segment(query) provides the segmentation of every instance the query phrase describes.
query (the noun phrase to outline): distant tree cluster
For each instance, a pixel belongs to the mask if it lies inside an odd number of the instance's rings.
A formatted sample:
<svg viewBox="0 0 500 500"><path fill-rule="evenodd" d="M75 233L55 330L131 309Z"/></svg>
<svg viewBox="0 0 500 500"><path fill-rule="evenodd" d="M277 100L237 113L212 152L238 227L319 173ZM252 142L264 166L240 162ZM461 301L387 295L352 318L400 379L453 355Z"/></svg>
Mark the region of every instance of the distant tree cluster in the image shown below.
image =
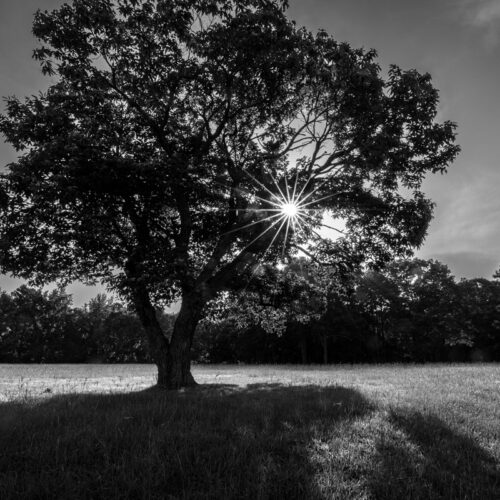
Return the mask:
<svg viewBox="0 0 500 500"><path fill-rule="evenodd" d="M410 259L394 261L382 270L351 270L343 272L300 259L283 269L267 267L252 279L252 285L243 293L227 298L213 319L202 324L195 349L198 358L210 362L291 363L484 361L500 359L500 273L491 280L481 278L456 281L447 266L435 260Z"/></svg>
<svg viewBox="0 0 500 500"><path fill-rule="evenodd" d="M416 259L396 261L380 270L341 269L318 265L306 259L296 259L285 267L264 266L252 278L246 290L233 295L226 295L210 306L206 319L199 324L192 359L202 363L285 363L497 361L500 357L500 274L489 280L481 278L456 281L447 266L437 261ZM81 308L72 307L71 296L61 290L48 292L22 286L10 294L0 293L0 362L152 362L140 321L135 312L101 294ZM157 318L166 332L172 332L176 316L157 309Z"/></svg>
<svg viewBox="0 0 500 500"><path fill-rule="evenodd" d="M121 305L101 293L82 308L73 307L71 297L64 290L44 291L22 286L10 294L3 291L0 295L0 362L19 363L55 363L60 362L71 363L94 362L142 362L150 361L146 342L137 316Z"/></svg>

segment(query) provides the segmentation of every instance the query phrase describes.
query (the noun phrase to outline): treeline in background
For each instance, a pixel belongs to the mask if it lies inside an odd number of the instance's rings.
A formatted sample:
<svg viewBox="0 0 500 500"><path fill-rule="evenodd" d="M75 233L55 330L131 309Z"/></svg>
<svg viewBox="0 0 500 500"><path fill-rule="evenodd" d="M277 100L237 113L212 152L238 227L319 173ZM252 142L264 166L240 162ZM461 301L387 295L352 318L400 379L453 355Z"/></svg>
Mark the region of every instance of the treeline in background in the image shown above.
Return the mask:
<svg viewBox="0 0 500 500"><path fill-rule="evenodd" d="M336 363L474 361L500 361L500 273L496 273L493 279L464 279L456 281L447 266L437 261L414 259L394 262L381 271L370 270L330 275L300 259L283 271L272 268L253 279L254 283L236 297L226 296L199 326L193 344L193 361L202 363ZM0 363L150 362L150 357L141 325L135 313L121 303L101 293L83 307L73 307L71 296L61 289L46 291L22 286L11 293L0 293ZM172 331L175 315L158 310L158 315L165 332Z"/></svg>

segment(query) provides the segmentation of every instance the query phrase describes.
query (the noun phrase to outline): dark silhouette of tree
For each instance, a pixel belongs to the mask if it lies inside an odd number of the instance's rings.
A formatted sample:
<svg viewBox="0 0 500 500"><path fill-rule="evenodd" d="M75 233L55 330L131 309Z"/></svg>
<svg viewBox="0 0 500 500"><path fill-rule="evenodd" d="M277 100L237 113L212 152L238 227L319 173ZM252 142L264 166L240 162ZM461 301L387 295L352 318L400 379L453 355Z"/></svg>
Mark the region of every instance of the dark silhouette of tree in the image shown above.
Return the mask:
<svg viewBox="0 0 500 500"><path fill-rule="evenodd" d="M243 291L237 291L224 297L212 307L215 311L215 316L233 324L241 329L260 330L270 338L274 335L287 338L287 342L293 344L293 349L298 348L302 364L308 363L308 344L315 341L321 345L323 363L328 363L328 345L331 337L337 333L331 328L337 318L333 319L346 305L349 293L352 289L354 271L327 265L321 265L309 259L302 257L291 259L289 263L279 268L270 264L260 267L254 274L251 281Z"/></svg>
<svg viewBox="0 0 500 500"><path fill-rule="evenodd" d="M369 270L360 279L356 291L356 297L361 315L365 318L366 330L365 335L367 338L366 345L368 349L375 357L387 355L387 351L390 334L395 317L402 306L402 303L398 287L399 283L392 280L383 272L373 271Z"/></svg>
<svg viewBox="0 0 500 500"><path fill-rule="evenodd" d="M460 334L460 326L457 321L456 284L448 266L433 260L412 259L395 261L377 273L369 272L361 277L357 295L360 308L366 316L367 329L372 332L380 355L387 361L393 352L396 358L414 361L436 360L443 359L446 347L468 340Z"/></svg>
<svg viewBox="0 0 500 500"><path fill-rule="evenodd" d="M302 363L363 362L500 361L500 284L497 280L475 279L456 281L447 266L435 260L409 259L397 260L377 272L355 268L349 270L320 265L304 258L297 258L282 266L262 265L242 291L223 294L207 308L204 320L198 324L192 351L192 358L199 363ZM71 297L62 290L44 291L23 286L11 293L0 292L0 362L151 362L146 341L138 315L124 304L100 294L80 309L71 305ZM168 339L172 333L176 316L157 310L158 320Z"/></svg>
<svg viewBox="0 0 500 500"><path fill-rule="evenodd" d="M21 155L1 179L1 269L40 284L52 281L99 280L126 298L135 308L146 333L158 372L158 385L174 389L194 383L190 370L190 352L194 333L207 302L224 289L242 287L244 277L262 260L272 261L311 241L324 257L335 263L349 245L373 261L387 261L391 255L406 255L423 240L433 207L419 189L427 172L442 172L458 153L453 123L435 123L438 95L428 75L392 67L384 80L373 50L354 49L321 31L314 35L292 23L285 15L286 0L75 0L52 12L37 12L32 32L43 43L34 53L44 72L55 81L45 93L22 100L8 97L0 130ZM316 241L325 209L347 221L343 244ZM170 338L163 330L156 315L157 307L179 298L183 301Z"/></svg>
<svg viewBox="0 0 500 500"><path fill-rule="evenodd" d="M78 326L75 322L71 305L72 297L59 288L50 292L33 289L23 285L9 295L3 291L0 297L0 356L3 361L16 362L51 362L65 360L71 362L80 362L84 360L85 356Z"/></svg>
<svg viewBox="0 0 500 500"><path fill-rule="evenodd" d="M472 358L476 361L487 361L499 358L500 352L500 282L480 278L467 280L461 280L457 285L457 305L455 313L459 325L458 334L452 338L456 345L465 345L472 348Z"/></svg>
<svg viewBox="0 0 500 500"><path fill-rule="evenodd" d="M80 312L81 321L87 340L87 359L91 361L122 362L149 361L141 325L136 315L131 311L127 310L124 305L101 293L89 301Z"/></svg>
<svg viewBox="0 0 500 500"><path fill-rule="evenodd" d="M287 362L384 362L405 361L422 362L455 360L483 361L499 359L500 335L500 282L483 279L462 280L457 283L446 265L436 260L399 259L376 271L368 269L361 273L357 268L341 274L338 269L321 266L309 260L298 259L280 270L271 265L263 266L245 290L225 297L225 320L204 324L202 336L206 361ZM251 346L246 338L251 335L254 340Z"/></svg>
<svg viewBox="0 0 500 500"><path fill-rule="evenodd" d="M142 327L137 315L122 304L103 294L99 294L82 308L72 307L72 297L61 289L47 291L31 288L24 285L9 294L3 291L0 295L0 362L70 363L93 362L141 362L150 361ZM158 316L164 330L169 333L172 331L173 316L160 312Z"/></svg>

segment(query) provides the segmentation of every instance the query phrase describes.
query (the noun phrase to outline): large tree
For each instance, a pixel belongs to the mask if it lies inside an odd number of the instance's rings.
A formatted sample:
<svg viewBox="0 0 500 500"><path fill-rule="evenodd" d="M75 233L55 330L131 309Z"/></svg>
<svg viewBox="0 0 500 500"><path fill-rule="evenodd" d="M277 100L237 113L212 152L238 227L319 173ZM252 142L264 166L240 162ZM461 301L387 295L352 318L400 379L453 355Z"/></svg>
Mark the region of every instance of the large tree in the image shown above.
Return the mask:
<svg viewBox="0 0 500 500"><path fill-rule="evenodd" d="M190 349L195 329L207 302L225 288L239 288L260 261L279 259L304 246L322 253L321 259L334 262L351 249L382 260L392 253L406 254L423 240L433 207L419 189L427 172L442 172L456 155L454 123L435 123L439 96L428 75L392 66L383 78L373 50L354 49L321 31L314 35L296 25L285 16L286 0L76 0L52 12L37 12L32 30L42 45L33 52L52 83L46 92L24 99L8 98L0 129L21 155L2 178L1 269L40 283L58 280L100 280L132 302L147 333L161 386L175 388L194 383L190 371ZM341 240L320 242L318 232L324 210L346 221ZM183 301L170 339L156 318L156 307L179 298Z"/></svg>

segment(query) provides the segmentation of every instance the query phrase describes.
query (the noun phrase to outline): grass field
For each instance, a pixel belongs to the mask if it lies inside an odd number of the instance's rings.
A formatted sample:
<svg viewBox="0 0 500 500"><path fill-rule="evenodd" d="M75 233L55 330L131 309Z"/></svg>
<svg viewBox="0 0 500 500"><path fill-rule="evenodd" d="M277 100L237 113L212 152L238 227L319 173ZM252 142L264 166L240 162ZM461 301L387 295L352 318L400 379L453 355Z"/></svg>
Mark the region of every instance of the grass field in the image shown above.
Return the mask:
<svg viewBox="0 0 500 500"><path fill-rule="evenodd" d="M307 367L195 366L194 373L200 387L168 394L149 389L154 381L154 367L147 365L0 365L0 498L75 498L265 499L500 499L500 365L403 365Z"/></svg>

